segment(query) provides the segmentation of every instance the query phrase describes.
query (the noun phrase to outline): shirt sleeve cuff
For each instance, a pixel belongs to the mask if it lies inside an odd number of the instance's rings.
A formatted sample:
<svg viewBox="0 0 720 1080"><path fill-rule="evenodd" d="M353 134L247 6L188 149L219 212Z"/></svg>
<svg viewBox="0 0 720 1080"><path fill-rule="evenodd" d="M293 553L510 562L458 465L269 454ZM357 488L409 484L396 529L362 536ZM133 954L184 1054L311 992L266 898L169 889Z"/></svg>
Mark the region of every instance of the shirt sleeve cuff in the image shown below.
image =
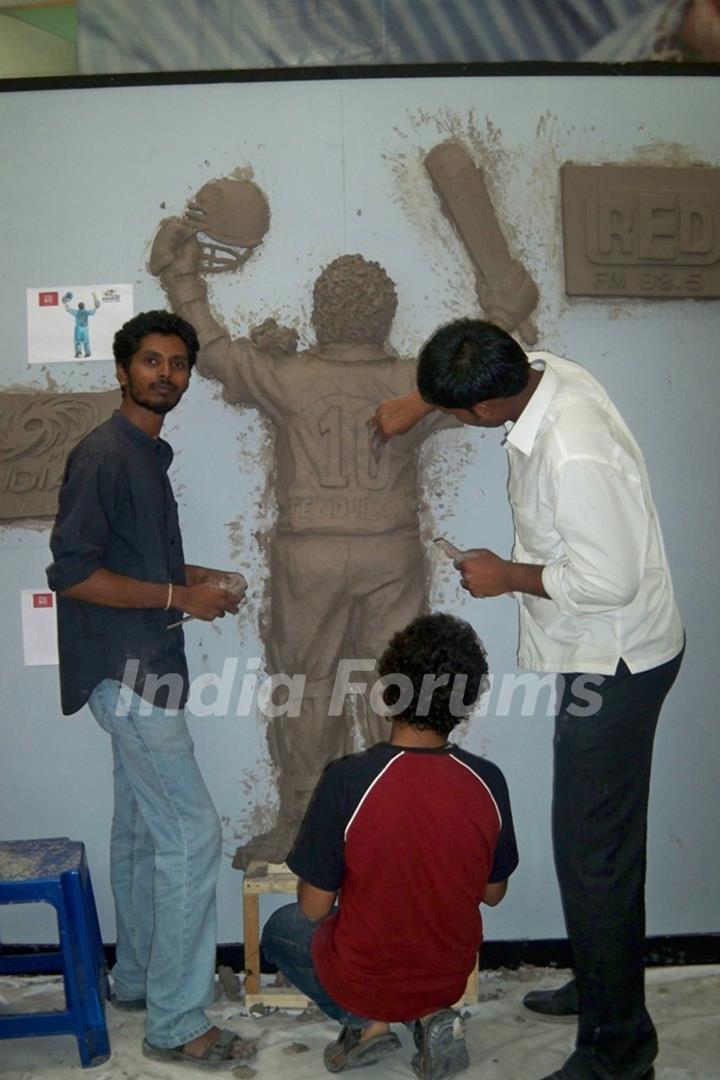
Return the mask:
<svg viewBox="0 0 720 1080"><path fill-rule="evenodd" d="M285 861L288 868L300 879L304 881L309 885L327 892L336 892L340 889L342 882L334 883L329 877L325 878L315 870L309 867L304 868L302 860L291 856Z"/></svg>
<svg viewBox="0 0 720 1080"><path fill-rule="evenodd" d="M578 610L566 594L563 587L563 573L565 566L565 560L559 559L544 565L541 577L543 587L548 596L556 605L561 613L567 615L575 615L579 614Z"/></svg>
<svg viewBox="0 0 720 1080"><path fill-rule="evenodd" d="M68 557L52 563L45 569L49 588L56 592L61 592L87 579L93 572L101 567L101 562L99 558Z"/></svg>

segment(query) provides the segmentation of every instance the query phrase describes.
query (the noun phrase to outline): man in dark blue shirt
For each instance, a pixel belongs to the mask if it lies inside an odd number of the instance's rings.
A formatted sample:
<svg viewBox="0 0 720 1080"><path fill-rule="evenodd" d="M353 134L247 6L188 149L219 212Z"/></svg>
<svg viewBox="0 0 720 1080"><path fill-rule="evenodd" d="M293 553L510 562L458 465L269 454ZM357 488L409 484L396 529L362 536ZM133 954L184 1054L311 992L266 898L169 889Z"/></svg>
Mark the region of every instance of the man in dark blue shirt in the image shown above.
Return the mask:
<svg viewBox="0 0 720 1080"><path fill-rule="evenodd" d="M86 703L113 743L115 802L111 843L111 879L117 916L117 960L113 973L115 1005L127 1009L148 1008L144 1054L158 1060L183 1060L204 1068L242 1063L252 1057L255 1045L211 1024L204 1010L213 999L216 935L215 892L220 856L220 827L218 817L195 760L183 710L189 687L181 618L183 612L206 622L238 610L246 584L243 576L185 564L175 502L167 474L173 456L171 446L159 437L165 415L177 405L187 388L199 346L192 325L165 311L140 313L121 328L114 339L116 370L122 393L121 409L84 439L69 456L50 543L54 561L48 568L49 586L58 592L58 629L63 713L74 713Z"/></svg>

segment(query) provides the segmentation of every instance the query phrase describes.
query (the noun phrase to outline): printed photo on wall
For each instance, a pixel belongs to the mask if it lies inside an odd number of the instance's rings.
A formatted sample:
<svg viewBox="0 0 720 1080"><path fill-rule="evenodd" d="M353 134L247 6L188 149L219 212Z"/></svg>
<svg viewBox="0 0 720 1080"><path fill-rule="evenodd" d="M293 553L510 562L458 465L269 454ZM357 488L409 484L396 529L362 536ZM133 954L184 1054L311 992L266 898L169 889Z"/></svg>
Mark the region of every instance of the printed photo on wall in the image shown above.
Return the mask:
<svg viewBox="0 0 720 1080"><path fill-rule="evenodd" d="M133 315L133 285L96 285L66 285L27 289L28 364L41 364L112 359L112 342L116 330Z"/></svg>
<svg viewBox="0 0 720 1080"><path fill-rule="evenodd" d="M22 589L20 595L24 662L26 666L58 665L58 652L54 594L46 589Z"/></svg>

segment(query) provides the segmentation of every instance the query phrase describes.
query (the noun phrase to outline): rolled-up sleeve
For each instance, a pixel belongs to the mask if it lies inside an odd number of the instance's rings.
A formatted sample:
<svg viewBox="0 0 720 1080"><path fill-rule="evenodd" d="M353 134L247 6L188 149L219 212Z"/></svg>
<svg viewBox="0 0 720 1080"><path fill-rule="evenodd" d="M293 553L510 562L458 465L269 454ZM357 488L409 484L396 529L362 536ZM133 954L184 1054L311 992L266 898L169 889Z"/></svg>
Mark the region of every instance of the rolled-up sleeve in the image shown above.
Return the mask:
<svg viewBox="0 0 720 1080"><path fill-rule="evenodd" d="M583 615L611 611L629 605L637 595L643 579L649 521L640 474L589 458L571 458L557 468L554 524L563 546L563 554L543 567L542 580L546 592L564 615Z"/></svg>
<svg viewBox="0 0 720 1080"><path fill-rule="evenodd" d="M123 477L122 468L115 459L94 451L85 452L70 460L59 495L58 514L50 537L50 545L53 561L46 569L48 584L52 590L60 592L84 580L103 565L103 557L118 504Z"/></svg>

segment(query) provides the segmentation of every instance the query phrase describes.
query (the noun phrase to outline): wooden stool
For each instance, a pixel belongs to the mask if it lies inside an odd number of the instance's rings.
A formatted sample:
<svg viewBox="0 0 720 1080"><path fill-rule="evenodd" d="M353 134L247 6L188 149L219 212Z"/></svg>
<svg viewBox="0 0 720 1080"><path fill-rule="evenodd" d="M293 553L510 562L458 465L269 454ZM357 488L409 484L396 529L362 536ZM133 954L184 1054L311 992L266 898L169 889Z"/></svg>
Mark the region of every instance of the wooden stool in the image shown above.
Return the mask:
<svg viewBox="0 0 720 1080"><path fill-rule="evenodd" d="M292 986L261 986L259 900L260 894L287 893L295 900L298 879L285 864L275 864L257 860L250 862L245 873L243 883L244 948L246 974L245 985L245 1003L247 1007L258 1004L288 1008L304 1008L313 1003L306 996Z"/></svg>
<svg viewBox="0 0 720 1080"><path fill-rule="evenodd" d="M245 984L245 1003L249 1007L255 1004L271 1005L288 1008L304 1008L313 1003L308 998L293 987L261 987L260 962L259 895L269 893L286 893L295 898L298 878L283 864L273 864L258 860L250 862L244 876L243 885L244 947L246 979ZM468 980L465 990L457 1005L477 1004L478 998L478 969L476 965Z"/></svg>

